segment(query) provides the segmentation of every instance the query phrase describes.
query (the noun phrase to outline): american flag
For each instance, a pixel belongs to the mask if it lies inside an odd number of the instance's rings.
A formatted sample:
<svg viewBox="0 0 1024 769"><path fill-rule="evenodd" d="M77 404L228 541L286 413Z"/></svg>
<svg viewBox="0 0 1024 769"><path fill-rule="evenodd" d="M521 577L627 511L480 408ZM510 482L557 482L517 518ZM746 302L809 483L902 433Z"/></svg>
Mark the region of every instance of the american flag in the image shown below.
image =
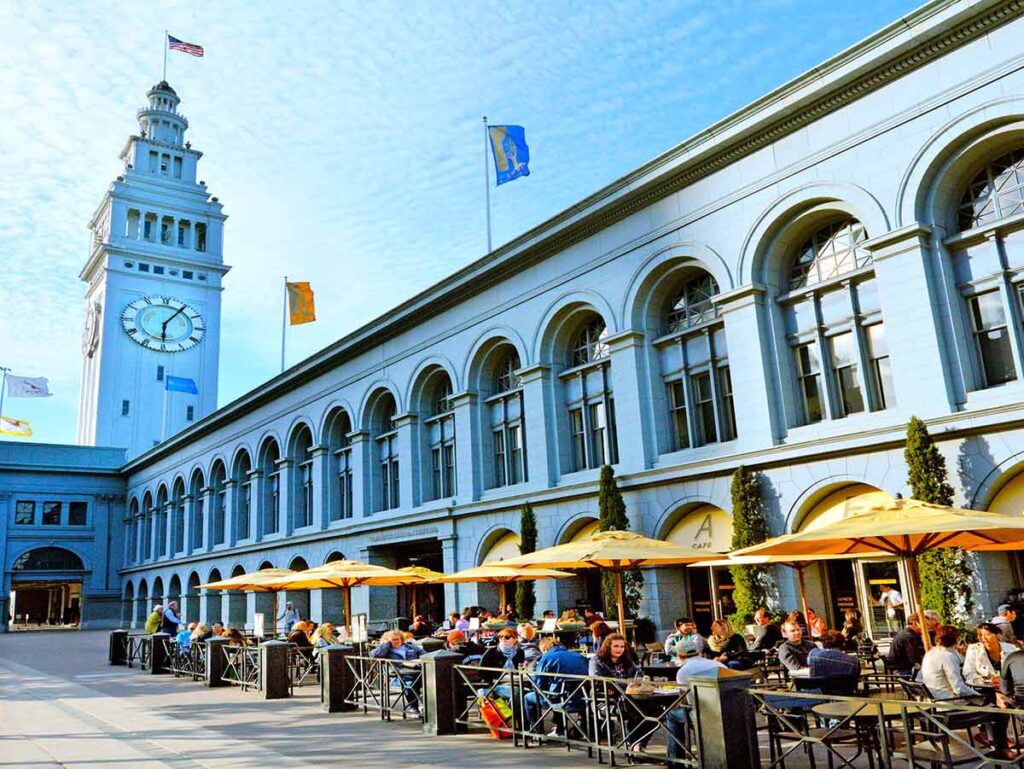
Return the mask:
<svg viewBox="0 0 1024 769"><path fill-rule="evenodd" d="M168 34L168 46L170 50L174 50L181 51L196 57L203 57L204 53L203 47L197 44L188 43L178 39Z"/></svg>

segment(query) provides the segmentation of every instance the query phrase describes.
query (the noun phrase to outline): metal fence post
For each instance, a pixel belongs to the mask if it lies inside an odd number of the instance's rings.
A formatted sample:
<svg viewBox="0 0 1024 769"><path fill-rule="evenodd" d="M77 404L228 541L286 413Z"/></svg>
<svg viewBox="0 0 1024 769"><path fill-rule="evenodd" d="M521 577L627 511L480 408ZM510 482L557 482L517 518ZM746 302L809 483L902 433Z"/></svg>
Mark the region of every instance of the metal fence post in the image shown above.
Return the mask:
<svg viewBox="0 0 1024 769"><path fill-rule="evenodd" d="M424 711L424 732L433 735L447 735L457 733L456 714L456 694L459 689L454 679L454 666L461 663L463 658L460 654L442 650L426 654L420 657L422 664Z"/></svg>
<svg viewBox="0 0 1024 769"><path fill-rule="evenodd" d="M150 636L151 641L150 664L149 674L162 674L168 672L168 653L167 644L172 637L166 633L156 633Z"/></svg>
<svg viewBox="0 0 1024 769"><path fill-rule="evenodd" d="M355 706L345 702L354 687L355 679L346 661L347 656L354 653L354 648L349 645L336 644L321 649L319 653L320 657L321 697L321 710L325 712L341 712L354 710Z"/></svg>
<svg viewBox="0 0 1024 769"><path fill-rule="evenodd" d="M127 653L128 631L123 629L112 630L110 635L109 648L109 665L127 665Z"/></svg>
<svg viewBox="0 0 1024 769"><path fill-rule="evenodd" d="M260 662L260 690L264 699L272 699L285 698L291 696L291 689L289 663L289 644L284 641L271 640L259 644Z"/></svg>
<svg viewBox="0 0 1024 769"><path fill-rule="evenodd" d="M752 696L748 692L753 680L749 674L723 668L703 676L690 678L690 684L698 725L698 741L702 769L760 769L760 758L755 720L755 708Z"/></svg>
<svg viewBox="0 0 1024 769"><path fill-rule="evenodd" d="M211 688L230 685L223 678L227 665L227 657L225 648L230 642L229 638L214 636L206 641L206 667L204 681L204 685Z"/></svg>

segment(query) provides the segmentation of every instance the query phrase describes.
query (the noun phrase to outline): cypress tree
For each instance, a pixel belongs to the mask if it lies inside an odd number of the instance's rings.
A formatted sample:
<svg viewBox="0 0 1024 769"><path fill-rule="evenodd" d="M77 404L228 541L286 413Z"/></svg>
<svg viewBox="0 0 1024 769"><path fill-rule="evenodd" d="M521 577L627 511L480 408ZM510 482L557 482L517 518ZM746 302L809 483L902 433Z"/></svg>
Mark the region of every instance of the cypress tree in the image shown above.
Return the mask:
<svg viewBox="0 0 1024 769"><path fill-rule="evenodd" d="M598 499L599 515L599 527L601 531L617 530L629 531L629 524L625 503L614 476L614 470L610 465L606 465L601 468ZM623 573L624 608L629 617L634 618L638 616L644 582L643 575L638 567ZM615 574L605 573L602 576L602 590L606 617L617 619L617 598Z"/></svg>
<svg viewBox="0 0 1024 769"><path fill-rule="evenodd" d="M917 559L921 588L921 597L923 608L938 611L946 622L963 626L970 620L974 603L972 591L972 570L968 554L960 548L941 548L921 554ZM908 470L908 480L914 499L934 504L952 506L954 490L947 480L948 475L945 460L932 439L924 422L915 416L908 422L906 446L904 455Z"/></svg>
<svg viewBox="0 0 1024 769"><path fill-rule="evenodd" d="M768 531L759 476L741 465L733 473L731 488L731 498L733 510L733 529L732 546L733 550L760 543L767 539ZM766 566L731 566L730 570L733 578L734 587L733 598L736 612L729 618L737 628L741 628L749 622L755 610L762 606L772 608L775 602L769 570Z"/></svg>
<svg viewBox="0 0 1024 769"><path fill-rule="evenodd" d="M520 551L522 555L536 551L537 537L536 517L528 501L521 510L520 535ZM515 582L515 606L518 618L525 621L533 618L536 600L533 581Z"/></svg>

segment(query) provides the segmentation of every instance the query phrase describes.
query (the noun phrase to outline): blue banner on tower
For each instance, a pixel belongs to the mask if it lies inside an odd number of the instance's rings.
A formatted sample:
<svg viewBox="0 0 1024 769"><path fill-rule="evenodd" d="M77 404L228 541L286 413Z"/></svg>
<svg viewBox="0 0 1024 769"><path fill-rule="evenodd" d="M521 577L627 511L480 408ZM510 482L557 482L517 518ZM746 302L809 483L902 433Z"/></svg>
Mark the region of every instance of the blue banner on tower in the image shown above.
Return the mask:
<svg viewBox="0 0 1024 769"><path fill-rule="evenodd" d="M529 174L529 149L525 139L525 127L514 125L487 126L494 160L496 173L496 186Z"/></svg>
<svg viewBox="0 0 1024 769"><path fill-rule="evenodd" d="M172 392L182 392L192 394L198 394L197 386L194 380L190 378L171 376L166 376L166 390Z"/></svg>

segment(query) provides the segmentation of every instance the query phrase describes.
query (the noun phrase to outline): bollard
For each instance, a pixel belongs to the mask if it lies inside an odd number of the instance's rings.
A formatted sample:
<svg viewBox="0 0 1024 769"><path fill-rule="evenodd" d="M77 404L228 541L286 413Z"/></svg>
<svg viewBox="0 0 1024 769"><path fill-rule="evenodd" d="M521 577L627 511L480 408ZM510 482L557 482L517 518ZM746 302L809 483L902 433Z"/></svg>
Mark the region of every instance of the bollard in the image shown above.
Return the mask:
<svg viewBox="0 0 1024 769"><path fill-rule="evenodd" d="M345 702L355 685L355 678L346 661L347 656L354 654L355 650L352 646L339 644L335 644L324 648L319 651L321 684L321 710L325 712L343 712L356 709L356 706Z"/></svg>
<svg viewBox="0 0 1024 769"><path fill-rule="evenodd" d="M121 629L111 631L109 645L109 664L113 666L118 665L127 665L127 653L128 631Z"/></svg>
<svg viewBox="0 0 1024 769"><path fill-rule="evenodd" d="M753 680L749 674L723 668L703 676L690 678L691 695L697 709L700 727L699 742L702 769L759 769L760 761L753 699L748 692Z"/></svg>
<svg viewBox="0 0 1024 769"><path fill-rule="evenodd" d="M204 682L205 687L217 687L230 685L222 679L227 666L227 657L225 647L231 642L228 638L214 636L206 641L206 668Z"/></svg>
<svg viewBox="0 0 1024 769"><path fill-rule="evenodd" d="M167 672L168 657L166 644L172 637L166 633L155 633L150 636L151 642L150 665L150 674L162 674Z"/></svg>
<svg viewBox="0 0 1024 769"><path fill-rule="evenodd" d="M260 664L259 686L263 699L276 699L289 697L291 693L289 661L289 643L282 641L271 640L259 644Z"/></svg>
<svg viewBox="0 0 1024 769"><path fill-rule="evenodd" d="M456 685L453 667L462 662L462 655L443 650L422 655L423 696L425 711L424 732L433 735L447 735L457 733L456 709L459 704L457 695L462 687Z"/></svg>

